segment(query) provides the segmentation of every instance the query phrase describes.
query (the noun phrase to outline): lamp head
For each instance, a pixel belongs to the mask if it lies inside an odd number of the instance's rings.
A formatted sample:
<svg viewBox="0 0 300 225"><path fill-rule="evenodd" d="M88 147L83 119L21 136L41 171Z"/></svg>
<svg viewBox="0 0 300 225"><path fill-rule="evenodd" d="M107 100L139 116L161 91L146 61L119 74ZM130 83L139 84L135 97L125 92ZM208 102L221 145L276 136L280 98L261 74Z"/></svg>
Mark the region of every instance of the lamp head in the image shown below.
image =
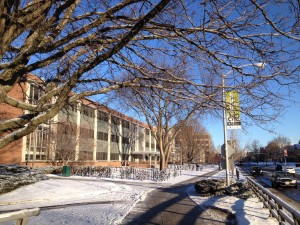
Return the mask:
<svg viewBox="0 0 300 225"><path fill-rule="evenodd" d="M258 62L260 63L254 63L253 65L259 68L263 68L262 69L266 66L266 63L262 62Z"/></svg>

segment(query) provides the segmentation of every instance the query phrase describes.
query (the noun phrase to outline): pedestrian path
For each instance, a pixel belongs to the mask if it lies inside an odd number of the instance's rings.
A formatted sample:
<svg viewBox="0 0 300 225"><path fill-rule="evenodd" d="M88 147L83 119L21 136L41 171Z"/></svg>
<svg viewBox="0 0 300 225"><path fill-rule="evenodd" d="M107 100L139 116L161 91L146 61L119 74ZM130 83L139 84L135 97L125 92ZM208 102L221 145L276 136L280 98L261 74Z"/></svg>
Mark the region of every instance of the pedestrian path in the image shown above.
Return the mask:
<svg viewBox="0 0 300 225"><path fill-rule="evenodd" d="M166 188L160 188L149 193L144 200L137 203L137 204L123 220L121 224L124 225L143 225L147 224L166 225L190 225L192 224L196 225L205 224L210 225L231 224L235 224L232 215L225 212L220 212L218 218L212 217L208 210L203 210L193 201L189 197L186 193L187 188L194 184L195 181L200 179L197 177ZM201 176L202 179L207 179L219 170Z"/></svg>

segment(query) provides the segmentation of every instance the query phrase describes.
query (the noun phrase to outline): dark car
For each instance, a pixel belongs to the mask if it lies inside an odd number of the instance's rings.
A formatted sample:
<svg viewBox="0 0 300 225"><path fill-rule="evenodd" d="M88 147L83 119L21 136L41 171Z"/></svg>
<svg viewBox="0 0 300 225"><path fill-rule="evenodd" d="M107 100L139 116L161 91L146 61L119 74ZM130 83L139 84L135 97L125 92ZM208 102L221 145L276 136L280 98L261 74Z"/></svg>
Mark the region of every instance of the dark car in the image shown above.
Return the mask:
<svg viewBox="0 0 300 225"><path fill-rule="evenodd" d="M254 175L263 175L263 172L261 167L259 166L252 166L251 169L251 174Z"/></svg>
<svg viewBox="0 0 300 225"><path fill-rule="evenodd" d="M275 168L276 171L282 171L282 166L283 165L277 164Z"/></svg>
<svg viewBox="0 0 300 225"><path fill-rule="evenodd" d="M272 176L272 187L276 188L279 187L293 187L297 189L297 181L290 173L283 171L276 171Z"/></svg>

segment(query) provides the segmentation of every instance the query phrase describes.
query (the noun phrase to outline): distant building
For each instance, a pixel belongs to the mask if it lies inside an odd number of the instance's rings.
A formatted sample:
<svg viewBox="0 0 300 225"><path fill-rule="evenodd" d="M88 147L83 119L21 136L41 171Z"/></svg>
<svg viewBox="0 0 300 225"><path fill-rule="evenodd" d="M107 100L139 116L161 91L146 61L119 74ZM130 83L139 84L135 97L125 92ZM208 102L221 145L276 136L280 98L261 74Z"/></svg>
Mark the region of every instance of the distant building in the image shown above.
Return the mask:
<svg viewBox="0 0 300 225"><path fill-rule="evenodd" d="M212 145L211 137L209 133L203 132L196 132L193 126L184 126L179 132L175 140L175 146L176 152L173 153L176 162L189 163L205 163L209 161L209 156Z"/></svg>
<svg viewBox="0 0 300 225"><path fill-rule="evenodd" d="M300 150L300 144L294 144L293 147L294 150Z"/></svg>
<svg viewBox="0 0 300 225"><path fill-rule="evenodd" d="M37 166L48 164L58 164L63 162L74 163L82 163L92 165L114 165L119 166L125 161L134 164L144 163L147 164L154 164L158 163L160 154L156 144L156 140L152 135L147 125L135 119L103 106L96 102L87 99L83 99L75 104L67 106L62 110L52 119L45 124L41 124L34 132L12 143L0 150L0 164L28 164ZM27 81L22 82L13 88L9 95L17 99L34 104L43 94L41 88ZM1 119L15 118L24 114L22 110L0 103ZM34 75L29 75L28 79L36 79Z"/></svg>

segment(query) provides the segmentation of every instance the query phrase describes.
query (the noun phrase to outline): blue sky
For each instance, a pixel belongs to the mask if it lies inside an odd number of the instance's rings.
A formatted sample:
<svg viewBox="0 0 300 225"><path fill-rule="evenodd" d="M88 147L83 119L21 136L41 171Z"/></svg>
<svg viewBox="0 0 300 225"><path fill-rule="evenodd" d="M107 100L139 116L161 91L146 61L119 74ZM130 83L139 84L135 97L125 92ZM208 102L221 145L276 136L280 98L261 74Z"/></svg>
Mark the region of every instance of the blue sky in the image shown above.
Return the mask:
<svg viewBox="0 0 300 225"><path fill-rule="evenodd" d="M262 146L266 146L268 142L279 135L286 136L284 137L290 138L292 144L298 143L300 139L300 90L298 90L294 97L290 100L293 100L293 103L289 102L286 103L287 106L283 116L278 121L269 125L275 129L273 129L274 133L270 133L267 131L257 126L253 126L251 127L245 128L245 131L237 130L239 136L241 140L242 147L256 139L259 141ZM223 124L221 118L218 122L215 118L215 120L210 120L206 121L204 125L211 135L215 147L221 146L224 142L223 131Z"/></svg>

